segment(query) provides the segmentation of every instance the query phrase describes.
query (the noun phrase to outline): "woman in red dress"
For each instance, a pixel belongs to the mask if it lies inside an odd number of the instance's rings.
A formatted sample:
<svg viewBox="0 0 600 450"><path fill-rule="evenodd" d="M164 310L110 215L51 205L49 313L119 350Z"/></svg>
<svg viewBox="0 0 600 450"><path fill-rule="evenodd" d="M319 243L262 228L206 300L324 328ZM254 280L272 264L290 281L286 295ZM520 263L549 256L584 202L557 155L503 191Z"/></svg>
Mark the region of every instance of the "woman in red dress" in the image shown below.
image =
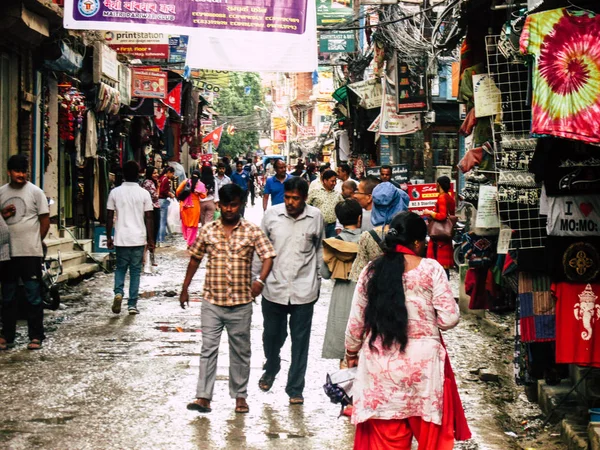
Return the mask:
<svg viewBox="0 0 600 450"><path fill-rule="evenodd" d="M446 176L442 176L437 179L437 188L439 195L434 210L427 210L423 211L423 215L430 216L432 220L444 221L450 215L455 215L456 209L456 204L454 199L449 193L451 186L450 178ZM452 238L445 240L430 240L428 244L427 254L427 258L431 258L436 260L443 266L449 278L449 269L454 266L453 253L453 249Z"/></svg>

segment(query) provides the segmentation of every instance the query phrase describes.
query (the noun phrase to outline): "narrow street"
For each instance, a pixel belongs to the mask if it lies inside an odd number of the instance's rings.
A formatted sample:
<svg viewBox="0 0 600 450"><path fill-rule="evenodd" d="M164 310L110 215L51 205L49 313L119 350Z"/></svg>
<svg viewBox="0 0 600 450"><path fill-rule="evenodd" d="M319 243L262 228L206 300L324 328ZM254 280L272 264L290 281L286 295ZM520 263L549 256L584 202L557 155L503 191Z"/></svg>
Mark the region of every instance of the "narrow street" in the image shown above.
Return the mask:
<svg viewBox="0 0 600 450"><path fill-rule="evenodd" d="M157 250L159 267L156 274L142 276L140 316L114 315L110 312L113 276L100 273L70 289L62 309L46 315L47 339L41 352L29 352L24 348L26 329L21 325L16 349L0 354L0 372L3 377L0 398L4 419L0 427L0 449L147 449L305 449L352 448L353 428L346 417L338 417L339 407L330 403L322 388L327 371L336 371L337 362L320 358L332 284L326 280L314 316L304 406L289 406L284 387L289 361L289 339L284 349L283 368L270 392L264 394L257 387L263 360L261 340L262 318L259 304L255 305L252 332L252 368L248 399L251 413L244 415L234 414L234 401L228 397L228 348L225 335L222 342L212 414L202 415L186 410L186 403L194 398L201 338L199 310L204 268L200 270L191 287L192 301L188 310L182 310L174 293L179 292L188 258L182 239L178 238L173 246ZM504 433L513 430L501 428L499 418L509 413L505 408L508 403L518 420L539 420L540 410L525 401L521 388L516 388L510 379L512 338L500 339L485 335L473 319L464 319L456 329L446 333L446 341L451 353L466 411L474 436L471 441L457 444L456 449L502 450L518 448L516 440ZM500 374L503 382L483 383L471 371L480 368L487 368ZM259 221L262 212L258 204L246 214L253 221ZM545 449L561 447L538 446Z"/></svg>

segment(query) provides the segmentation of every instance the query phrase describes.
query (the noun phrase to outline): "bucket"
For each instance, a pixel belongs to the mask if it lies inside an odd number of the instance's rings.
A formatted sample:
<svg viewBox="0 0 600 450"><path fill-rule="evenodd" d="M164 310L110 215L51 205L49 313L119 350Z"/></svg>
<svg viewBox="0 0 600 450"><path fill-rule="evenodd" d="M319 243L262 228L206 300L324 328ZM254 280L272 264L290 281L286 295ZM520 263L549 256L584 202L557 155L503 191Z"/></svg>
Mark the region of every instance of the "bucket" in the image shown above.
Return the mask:
<svg viewBox="0 0 600 450"><path fill-rule="evenodd" d="M590 421L593 422L600 422L600 408L591 408L589 409L590 417Z"/></svg>

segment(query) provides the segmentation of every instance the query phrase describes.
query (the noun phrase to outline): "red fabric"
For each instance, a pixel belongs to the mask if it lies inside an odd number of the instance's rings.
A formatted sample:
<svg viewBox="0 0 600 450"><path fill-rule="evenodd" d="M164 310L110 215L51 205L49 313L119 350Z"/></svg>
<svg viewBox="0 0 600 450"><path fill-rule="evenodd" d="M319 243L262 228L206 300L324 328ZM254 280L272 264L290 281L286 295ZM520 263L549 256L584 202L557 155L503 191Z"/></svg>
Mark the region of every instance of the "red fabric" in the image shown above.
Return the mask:
<svg viewBox="0 0 600 450"><path fill-rule="evenodd" d="M399 244L397 246L396 244L395 252L405 254L411 255L415 255L415 253L413 251L406 247Z"/></svg>
<svg viewBox="0 0 600 450"><path fill-rule="evenodd" d="M182 83L180 83L174 88L169 92L167 96L163 102L168 106L172 108L177 114L177 115L181 116L182 90Z"/></svg>
<svg viewBox="0 0 600 450"><path fill-rule="evenodd" d="M465 279L465 293L470 296L469 309L473 310L478 309L489 309L488 298L488 292L486 288L486 284L488 276L488 268L470 268L467 272Z"/></svg>
<svg viewBox="0 0 600 450"><path fill-rule="evenodd" d="M454 439L447 433L442 433L442 426L424 421L419 416L401 420L391 420L371 419L357 425L354 444L354 450L410 450L413 434L419 443L418 450L451 450L454 446Z"/></svg>
<svg viewBox="0 0 600 450"><path fill-rule="evenodd" d="M452 241L430 240L428 244L427 257L436 260L446 269L454 267L453 248ZM455 215L455 199L450 195L446 193L442 193L438 197L432 217L435 220L445 220L450 215Z"/></svg>
<svg viewBox="0 0 600 450"><path fill-rule="evenodd" d="M206 143L211 142L213 143L213 151L217 151L216 150L219 145L223 131L223 129L224 125L222 125L217 128L211 132L202 139L202 143Z"/></svg>
<svg viewBox="0 0 600 450"><path fill-rule="evenodd" d="M552 284L551 288L557 300L556 309L556 363L573 364L587 366L600 367L600 283L587 284L583 283L571 283L561 282Z"/></svg>

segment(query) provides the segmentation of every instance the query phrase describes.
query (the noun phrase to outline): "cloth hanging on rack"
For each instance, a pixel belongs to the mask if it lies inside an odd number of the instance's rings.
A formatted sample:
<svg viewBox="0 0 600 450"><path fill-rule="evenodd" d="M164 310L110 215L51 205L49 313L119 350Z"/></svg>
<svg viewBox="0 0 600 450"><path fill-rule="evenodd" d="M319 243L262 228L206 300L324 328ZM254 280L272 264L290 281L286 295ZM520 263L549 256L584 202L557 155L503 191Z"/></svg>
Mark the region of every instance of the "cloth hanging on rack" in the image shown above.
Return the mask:
<svg viewBox="0 0 600 450"><path fill-rule="evenodd" d="M600 65L600 44L597 39L600 34L600 16L591 17L587 15L575 16L566 7L529 15L527 18L521 35L520 44L521 53L533 55L536 59L533 74L532 122L531 129L533 134L563 137L591 143L600 143L600 129L597 125L600 121L600 82L597 69Z"/></svg>
<svg viewBox="0 0 600 450"><path fill-rule="evenodd" d="M554 281L566 281L579 283L600 282L600 238L595 236L590 236L574 238L566 237L548 236L547 240L545 261L547 271Z"/></svg>
<svg viewBox="0 0 600 450"><path fill-rule="evenodd" d="M543 189L540 200L540 215L547 215L547 234L553 236L596 236L600 235L600 196L596 195L549 197L545 194L545 189Z"/></svg>
<svg viewBox="0 0 600 450"><path fill-rule="evenodd" d="M97 125L96 116L92 110L88 110L86 115L85 136L85 158L95 157L97 153L98 141Z"/></svg>
<svg viewBox="0 0 600 450"><path fill-rule="evenodd" d="M557 315L556 334L556 363L573 364L587 366L600 367L600 284L590 284L552 283L552 290L557 300L556 311Z"/></svg>
<svg viewBox="0 0 600 450"><path fill-rule="evenodd" d="M543 342L555 340L555 328L556 322L555 303L552 297L550 287L551 283L550 278L546 275L519 272L519 291L520 331L522 342Z"/></svg>
<svg viewBox="0 0 600 450"><path fill-rule="evenodd" d="M100 171L98 158L97 157L93 159L94 169L94 183L93 188L94 186L93 197L93 203L94 219L99 220L101 216L100 203Z"/></svg>

